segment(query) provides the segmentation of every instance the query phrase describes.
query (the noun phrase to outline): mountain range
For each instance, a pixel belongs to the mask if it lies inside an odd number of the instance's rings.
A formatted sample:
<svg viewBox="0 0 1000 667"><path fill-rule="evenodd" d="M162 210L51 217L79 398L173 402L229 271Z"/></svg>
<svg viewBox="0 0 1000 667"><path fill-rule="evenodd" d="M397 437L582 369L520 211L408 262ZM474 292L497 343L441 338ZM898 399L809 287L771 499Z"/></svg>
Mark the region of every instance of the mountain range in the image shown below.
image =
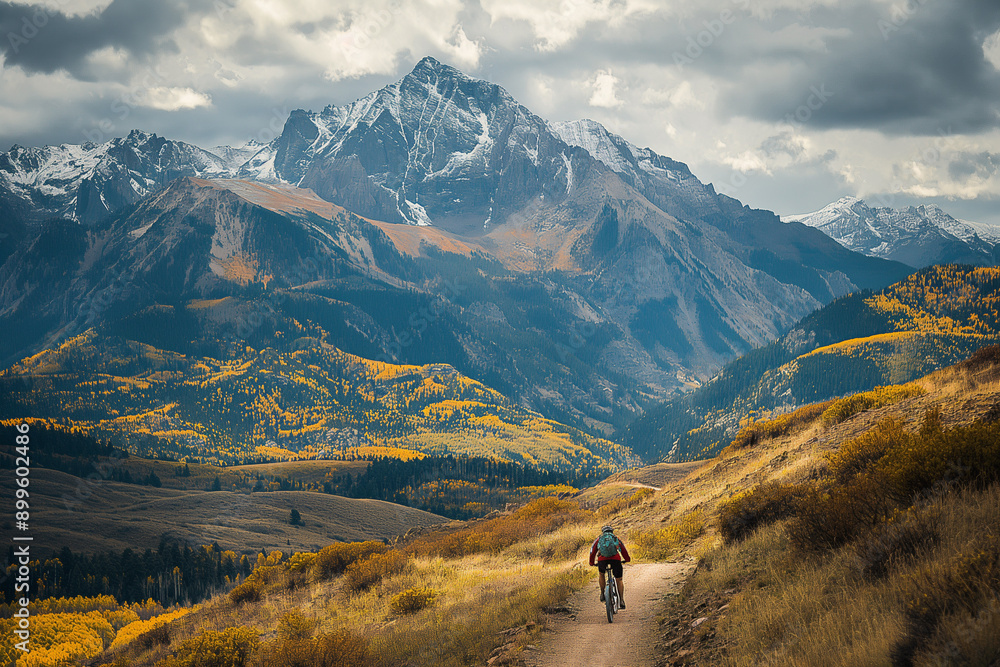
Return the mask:
<svg viewBox="0 0 1000 667"><path fill-rule="evenodd" d="M822 231L847 248L871 256L894 260L919 268L936 264L957 263L990 266L1000 264L1000 227L955 219L935 205L912 206L902 209L869 205L863 200L852 197L844 197L816 212L783 217L784 222L798 222Z"/></svg>
<svg viewBox="0 0 1000 667"><path fill-rule="evenodd" d="M199 323L143 326L129 335L157 348L226 357L238 341L266 350L297 327L319 326L324 343L363 358L412 365L445 363L509 397L516 404L596 435L608 437L658 401L704 383L728 360L767 343L814 309L856 289L884 287L912 272L908 265L855 253L808 225L781 222L772 212L751 209L698 180L684 164L635 146L590 120L549 124L518 103L502 88L426 57L403 79L348 105L291 113L280 135L269 144L207 150L139 131L103 144L14 149L0 156L0 191L8 234L0 274L0 321L10 334L0 345L5 364L50 348L97 325L115 329L164 307L183 314L191 303L231 297L243 313L212 347Z"/></svg>

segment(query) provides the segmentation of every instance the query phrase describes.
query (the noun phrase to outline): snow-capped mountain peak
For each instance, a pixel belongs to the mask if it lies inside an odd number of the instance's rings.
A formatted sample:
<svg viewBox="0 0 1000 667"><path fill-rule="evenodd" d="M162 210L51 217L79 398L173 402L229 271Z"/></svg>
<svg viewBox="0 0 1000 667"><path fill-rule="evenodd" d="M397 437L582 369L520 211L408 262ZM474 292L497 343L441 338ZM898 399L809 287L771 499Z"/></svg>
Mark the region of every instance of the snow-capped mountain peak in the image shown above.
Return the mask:
<svg viewBox="0 0 1000 667"><path fill-rule="evenodd" d="M784 222L798 222L819 229L849 249L873 256L896 260L917 267L950 262L981 264L995 264L1000 254L994 248L1000 241L1000 229L980 223L970 223L956 219L935 205L929 204L897 209L886 207L871 207L863 200L848 195L813 213L783 216Z"/></svg>
<svg viewBox="0 0 1000 667"><path fill-rule="evenodd" d="M84 222L92 222L136 201L152 190L165 185L179 176L189 175L209 177L224 175L228 168L225 162L211 153L190 144L168 140L155 134L134 129L126 136L98 144L90 142L79 145L65 144L35 148L12 147L10 151L0 154L0 185L5 186L16 196L27 201L40 217L50 216L65 217Z"/></svg>
<svg viewBox="0 0 1000 667"><path fill-rule="evenodd" d="M550 197L569 192L573 152L543 121L521 105L499 85L469 76L428 56L400 80L351 103L325 107L321 112L293 111L279 137L240 170L240 175L281 181L314 189L319 194L369 217L413 224L436 224L462 231L491 224L544 192ZM363 196L347 185L360 179L367 183Z"/></svg>

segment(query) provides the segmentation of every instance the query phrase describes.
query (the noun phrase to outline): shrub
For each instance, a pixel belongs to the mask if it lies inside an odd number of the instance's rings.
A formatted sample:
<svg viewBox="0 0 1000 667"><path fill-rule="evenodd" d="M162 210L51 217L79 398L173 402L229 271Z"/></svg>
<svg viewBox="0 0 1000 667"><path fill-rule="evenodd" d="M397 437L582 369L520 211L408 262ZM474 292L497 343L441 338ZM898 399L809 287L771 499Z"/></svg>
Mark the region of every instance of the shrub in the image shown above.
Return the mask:
<svg viewBox="0 0 1000 667"><path fill-rule="evenodd" d="M280 637L290 640L299 639L308 639L312 634L316 624L314 620L306 617L301 611L293 610L288 612L280 619L277 630Z"/></svg>
<svg viewBox="0 0 1000 667"><path fill-rule="evenodd" d="M365 542L339 543L330 545L320 550L313 561L313 567L320 578L327 579L344 572L349 565L372 554L383 553L388 550L388 546L380 542L373 541Z"/></svg>
<svg viewBox="0 0 1000 667"><path fill-rule="evenodd" d="M759 527L793 515L797 509L805 490L802 486L770 482L759 485L753 489L721 503L718 512L719 531L725 542L729 543L743 539Z"/></svg>
<svg viewBox="0 0 1000 667"><path fill-rule="evenodd" d="M819 487L809 487L798 502L793 520L789 524L788 532L791 543L801 551L818 551L836 548L852 540L863 531L869 529L884 519L891 510L891 504L884 485L871 475L860 475L844 485L827 488Z"/></svg>
<svg viewBox="0 0 1000 667"><path fill-rule="evenodd" d="M869 391L863 392L834 401L832 405L823 412L822 417L824 424L829 425L840 423L863 411L889 405L914 396L925 394L926 390L915 382L903 385L879 386Z"/></svg>
<svg viewBox="0 0 1000 667"><path fill-rule="evenodd" d="M598 514L602 517L608 517L629 508L635 507L647 499L654 495L655 491L649 488L640 488L634 492L631 496L615 499L607 503L599 509Z"/></svg>
<svg viewBox="0 0 1000 667"><path fill-rule="evenodd" d="M635 555L650 560L668 558L679 548L689 543L704 532L704 521L700 512L696 511L686 515L677 523L662 529L647 531L640 531L630 534L630 541L635 549Z"/></svg>
<svg viewBox="0 0 1000 667"><path fill-rule="evenodd" d="M751 423L741 429L733 439L730 445L724 449L722 453L729 453L752 446L763 440L789 434L813 422L825 412L835 401L828 401L800 407L791 413L768 420L762 420Z"/></svg>
<svg viewBox="0 0 1000 667"><path fill-rule="evenodd" d="M869 579L878 579L884 577L896 566L909 560L920 551L931 547L938 542L939 534L936 522L924 513L919 513L911 509L904 513L899 513L877 526L868 534L856 542L853 549L858 569L863 576Z"/></svg>
<svg viewBox="0 0 1000 667"><path fill-rule="evenodd" d="M226 629L220 632L206 631L196 637L184 641L178 649L176 655L156 663L156 667L245 667L248 663L250 656L258 649L259 639L257 631L251 628L236 627Z"/></svg>
<svg viewBox="0 0 1000 667"><path fill-rule="evenodd" d="M316 559L318 554L306 552L297 552L290 557L286 564L286 568L291 572L306 572L311 568Z"/></svg>
<svg viewBox="0 0 1000 667"><path fill-rule="evenodd" d="M911 442L913 435L904 429L902 422L892 419L886 419L862 435L845 443L838 451L826 456L829 463L828 471L838 483L846 483L859 474L870 469L894 447L905 446Z"/></svg>
<svg viewBox="0 0 1000 667"><path fill-rule="evenodd" d="M344 574L348 590L356 592L363 591L380 582L386 577L402 572L409 563L409 558L404 554L395 550L384 553L377 553L355 562L347 567Z"/></svg>
<svg viewBox="0 0 1000 667"><path fill-rule="evenodd" d="M229 600L234 604L238 605L247 602L258 602L262 597L264 586L260 580L250 580L249 577L246 581L232 589L229 593Z"/></svg>
<svg viewBox="0 0 1000 667"><path fill-rule="evenodd" d="M392 611L397 614L408 614L417 612L433 604L438 594L437 592L429 588L410 588L392 597L390 604Z"/></svg>
<svg viewBox="0 0 1000 667"><path fill-rule="evenodd" d="M915 496L945 491L953 486L970 484L981 487L1000 479L1000 422L985 424L979 422L943 430L935 413L929 413L919 434L912 436L911 440L890 449L879 463L879 473L884 476L886 483L901 501L911 501Z"/></svg>
<svg viewBox="0 0 1000 667"><path fill-rule="evenodd" d="M261 667L361 667L371 663L371 657L367 642L360 636L343 629L316 638L278 639L266 645L261 652L260 663Z"/></svg>

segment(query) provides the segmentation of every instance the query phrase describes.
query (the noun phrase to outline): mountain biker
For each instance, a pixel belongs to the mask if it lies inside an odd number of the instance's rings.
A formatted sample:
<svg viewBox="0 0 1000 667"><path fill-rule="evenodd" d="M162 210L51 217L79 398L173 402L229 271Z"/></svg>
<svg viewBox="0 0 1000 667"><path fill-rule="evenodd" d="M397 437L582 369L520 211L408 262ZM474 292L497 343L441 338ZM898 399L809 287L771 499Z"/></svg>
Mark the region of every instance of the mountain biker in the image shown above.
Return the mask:
<svg viewBox="0 0 1000 667"><path fill-rule="evenodd" d="M625 545L614 533L613 527L607 525L602 528L602 534L594 542L591 549L589 562L590 566L597 566L599 573L599 583L601 592L600 601L605 602L605 572L610 568L616 581L620 602L620 609L625 609L625 603L623 597L623 563L630 562L630 557Z"/></svg>

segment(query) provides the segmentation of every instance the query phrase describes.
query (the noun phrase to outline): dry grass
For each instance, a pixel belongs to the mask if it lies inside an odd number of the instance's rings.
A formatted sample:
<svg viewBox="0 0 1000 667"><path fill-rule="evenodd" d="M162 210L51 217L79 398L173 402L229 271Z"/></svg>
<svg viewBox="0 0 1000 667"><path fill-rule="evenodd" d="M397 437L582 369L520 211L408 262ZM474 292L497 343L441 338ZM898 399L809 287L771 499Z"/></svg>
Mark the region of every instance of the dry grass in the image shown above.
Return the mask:
<svg viewBox="0 0 1000 667"><path fill-rule="evenodd" d="M976 661L976 656L996 656L1000 648L995 601L1000 577L996 565L996 534L983 534L984 526L1000 526L1000 485L981 491L971 490L937 499L919 509L916 525L926 526L931 515L941 538L919 541L906 558L892 558L883 568L883 576L873 576L865 569L868 562L856 548L841 548L822 558L802 559L787 538L787 523L771 524L742 542L713 551L689 585L689 593L739 588L728 613L716 629L729 642L730 652L723 665L782 664L802 666L936 664L991 664Z"/></svg>
<svg viewBox="0 0 1000 667"><path fill-rule="evenodd" d="M419 537L410 544L391 549L380 543L331 545L316 555L297 554L280 564L274 559L261 566L239 588L253 586L252 604L223 597L212 599L188 619L180 619L169 627L169 644L146 647L134 643L111 657L120 657L135 665L151 665L176 653L207 632L220 632L232 627L251 628L259 635L260 649L249 663L262 667L281 664L311 666L326 664L318 657L328 644L339 642L363 662L342 664L457 666L484 661L497 644L497 633L532 621L541 623L544 608L555 605L592 578L592 569L579 566L596 529L593 515L567 501L541 499L499 520L477 522L475 531L502 539L484 550L477 547L446 558L435 554L434 542L455 546L450 536L460 535L459 544L466 544L470 531L452 530ZM502 547L515 523L531 536Z"/></svg>
<svg viewBox="0 0 1000 667"><path fill-rule="evenodd" d="M918 383L910 383L908 384L876 387L869 391L859 393L836 400L822 412L822 419L824 424L829 425L840 423L863 411L890 405L911 397L918 396L926 393L926 389Z"/></svg>
<svg viewBox="0 0 1000 667"><path fill-rule="evenodd" d="M688 514L675 523L663 528L641 529L631 532L627 543L632 545L631 555L638 560L653 561L665 560L674 557L680 549L688 545L705 532L705 522L700 510Z"/></svg>

